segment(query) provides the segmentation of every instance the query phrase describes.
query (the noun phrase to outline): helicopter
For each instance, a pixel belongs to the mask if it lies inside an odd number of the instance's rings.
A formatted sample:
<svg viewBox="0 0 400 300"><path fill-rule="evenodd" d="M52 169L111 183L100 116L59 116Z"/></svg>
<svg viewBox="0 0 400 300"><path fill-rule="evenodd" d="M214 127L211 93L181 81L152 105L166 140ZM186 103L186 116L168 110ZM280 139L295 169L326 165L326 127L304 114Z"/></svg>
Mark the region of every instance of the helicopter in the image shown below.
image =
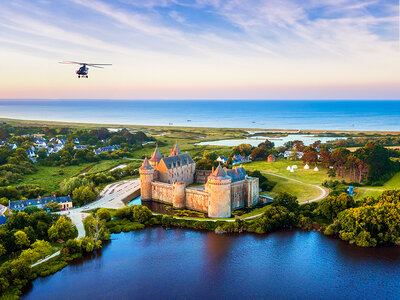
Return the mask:
<svg viewBox="0 0 400 300"><path fill-rule="evenodd" d="M98 68L104 68L101 66L109 66L113 64L100 64L86 63L70 61L63 61L58 63L65 64L77 64L81 66L76 72L76 73L78 76L78 78L88 78L88 74L87 76L89 70L88 66Z"/></svg>

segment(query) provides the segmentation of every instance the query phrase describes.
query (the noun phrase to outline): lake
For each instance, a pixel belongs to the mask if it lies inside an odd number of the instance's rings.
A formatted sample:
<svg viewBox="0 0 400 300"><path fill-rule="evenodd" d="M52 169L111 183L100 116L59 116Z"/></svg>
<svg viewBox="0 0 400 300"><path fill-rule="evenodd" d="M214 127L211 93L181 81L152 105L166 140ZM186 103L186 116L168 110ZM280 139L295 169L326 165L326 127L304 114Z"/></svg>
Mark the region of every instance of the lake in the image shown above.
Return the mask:
<svg viewBox="0 0 400 300"><path fill-rule="evenodd" d="M203 145L224 146L228 146L232 147L237 146L241 144L249 144L254 147L256 147L267 139L274 143L275 147L279 147L283 146L286 142L298 140L303 141L304 145L308 146L312 144L317 141L321 141L321 143L325 143L329 141L332 141L340 139L346 139L346 137L320 137L312 135L296 134L287 134L286 136L278 137L253 136L248 138L240 139L231 139L211 141L206 141L197 143L194 145Z"/></svg>
<svg viewBox="0 0 400 300"><path fill-rule="evenodd" d="M45 278L39 278L27 287L22 299L150 299L353 299L398 299L400 292L400 247L363 249L336 239L326 237L318 232L282 231L266 235L243 234L239 235L218 235L212 232L199 232L180 229L165 230L161 227L154 227L146 230L112 235L112 241L105 246L101 252L75 261L70 265L57 273Z"/></svg>

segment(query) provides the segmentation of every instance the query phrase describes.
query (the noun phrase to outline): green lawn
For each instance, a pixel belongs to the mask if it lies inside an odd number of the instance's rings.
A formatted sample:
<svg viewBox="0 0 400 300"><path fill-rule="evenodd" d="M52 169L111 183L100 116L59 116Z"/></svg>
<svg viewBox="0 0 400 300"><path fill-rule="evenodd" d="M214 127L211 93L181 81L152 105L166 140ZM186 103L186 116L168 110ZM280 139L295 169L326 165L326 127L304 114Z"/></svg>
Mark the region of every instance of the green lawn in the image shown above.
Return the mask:
<svg viewBox="0 0 400 300"><path fill-rule="evenodd" d="M272 175L264 174L269 180L277 182L274 188L269 192L265 193L273 197L279 193L286 192L293 195L297 197L299 203L306 202L319 196L322 192L317 188L309 184L301 183L290 180Z"/></svg>
<svg viewBox="0 0 400 300"><path fill-rule="evenodd" d="M261 172L266 172L276 174L293 179L298 180L302 182L317 185L322 185L323 181L329 179L326 168L318 165L319 171L315 172L311 166L310 169L306 170L303 167L303 161L292 161L284 159L279 159L275 162L262 161L249 163L244 165L246 170L257 170ZM295 169L294 173L289 172L286 168L293 165L297 165L298 169Z"/></svg>
<svg viewBox="0 0 400 300"><path fill-rule="evenodd" d="M69 178L77 175L92 165L94 163L86 163L76 166L68 166L61 168L58 166L53 167L43 166L37 166L38 170L35 174L27 175L24 176L22 181L17 184L36 184L52 192L58 190L60 182L64 180L65 178Z"/></svg>
<svg viewBox="0 0 400 300"><path fill-rule="evenodd" d="M29 175L25 175L21 181L14 185L27 184L36 184L52 192L58 191L60 182L67 178L70 178L78 175L85 171L88 173L94 173L108 170L123 163L125 163L138 167L142 164L140 162L123 159L117 159L115 160L107 160L101 161L97 163L89 163L81 164L77 166L66 166L62 168L58 166L41 166L37 165L38 171L34 174Z"/></svg>
<svg viewBox="0 0 400 300"><path fill-rule="evenodd" d="M244 165L246 170L257 170L263 173L269 180L277 182L277 184L272 190L272 191L265 193L269 195L274 196L281 192L286 192L296 196L300 203L318 197L321 193L321 191L312 185L321 185L324 180L329 179L326 173L326 169L319 166L320 171L316 172L312 168L308 170L304 170L302 161L292 161L284 159L280 159L275 162L268 162L264 161L248 163ZM297 165L298 167L294 173L288 172L287 166ZM288 178L300 181L300 182L287 179ZM284 178L274 175L284 176Z"/></svg>

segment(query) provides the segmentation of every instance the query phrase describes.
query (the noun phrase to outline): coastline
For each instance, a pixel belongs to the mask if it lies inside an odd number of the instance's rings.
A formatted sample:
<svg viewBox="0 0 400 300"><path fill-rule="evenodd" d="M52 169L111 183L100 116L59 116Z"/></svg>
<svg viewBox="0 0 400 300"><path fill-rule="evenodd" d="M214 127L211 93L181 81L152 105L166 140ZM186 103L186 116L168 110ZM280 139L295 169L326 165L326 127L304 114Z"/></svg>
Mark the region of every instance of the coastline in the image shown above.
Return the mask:
<svg viewBox="0 0 400 300"><path fill-rule="evenodd" d="M383 131L379 130L375 131L365 130L336 130L332 129L328 130L302 129L267 128L263 129L254 127L252 128L248 128L216 127L188 126L182 126L170 125L166 126L150 125L120 124L116 123L112 124L104 123L68 122L22 119L4 118L0 117L0 122L5 122L17 126L33 126L38 127L42 126L57 127L62 126L76 128L74 127L93 128L103 127L112 128L127 128L140 130L147 129L161 130L170 128L173 129L180 129L191 130L200 129L205 130L210 129L218 131L229 130L246 131L252 134L257 132L264 133L269 133L273 134L277 133L304 134L322 134L326 133L333 134L331 133L344 134L362 134L371 135L375 134L388 135L400 135L400 131Z"/></svg>

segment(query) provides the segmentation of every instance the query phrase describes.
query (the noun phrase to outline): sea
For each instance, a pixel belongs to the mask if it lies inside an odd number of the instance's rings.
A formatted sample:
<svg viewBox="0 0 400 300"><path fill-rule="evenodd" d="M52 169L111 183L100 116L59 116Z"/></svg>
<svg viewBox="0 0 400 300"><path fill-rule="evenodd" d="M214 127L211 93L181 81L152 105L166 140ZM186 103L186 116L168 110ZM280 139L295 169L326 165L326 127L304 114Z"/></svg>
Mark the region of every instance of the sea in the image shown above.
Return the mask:
<svg viewBox="0 0 400 300"><path fill-rule="evenodd" d="M272 129L352 130L373 131L400 131L400 101L361 101L315 101L294 100L286 101L222 100L215 101L183 100L175 101L163 100L31 100L0 100L0 118L88 123L132 125L142 125L237 128Z"/></svg>

